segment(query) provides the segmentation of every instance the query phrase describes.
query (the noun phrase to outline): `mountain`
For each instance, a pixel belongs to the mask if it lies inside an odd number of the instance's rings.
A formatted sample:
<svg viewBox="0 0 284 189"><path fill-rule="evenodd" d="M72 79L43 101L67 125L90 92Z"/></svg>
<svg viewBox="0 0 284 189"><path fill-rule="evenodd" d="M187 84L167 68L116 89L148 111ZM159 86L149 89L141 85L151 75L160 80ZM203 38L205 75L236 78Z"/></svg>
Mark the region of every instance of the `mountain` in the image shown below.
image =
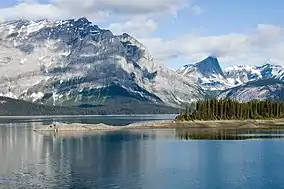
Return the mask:
<svg viewBox="0 0 284 189"><path fill-rule="evenodd" d="M180 75L185 76L191 81L200 86L205 90L222 90L227 88L231 86L223 72L218 61L216 57L215 57L210 56L200 62L195 63L186 65L178 69L177 71Z"/></svg>
<svg viewBox="0 0 284 189"><path fill-rule="evenodd" d="M223 91L219 94L219 98L229 98L234 99L238 101L249 101L257 99L258 100L267 100L265 99L284 101L284 82L277 79L263 79L261 80L251 81L245 84L228 89Z"/></svg>
<svg viewBox="0 0 284 189"><path fill-rule="evenodd" d="M14 99L6 97L0 97L0 116L23 116L56 115L102 115L109 114L107 115L113 114L117 115L118 114L167 114L172 113L177 114L180 110L172 107L161 105L154 105L150 103L147 103L136 100L132 100L131 104L128 99L119 98L119 102L116 100L111 100L107 101L104 105L94 106L89 106L83 105L79 107L71 107L51 106L33 103L21 100Z"/></svg>
<svg viewBox="0 0 284 189"><path fill-rule="evenodd" d="M47 105L74 106L89 105L103 105L111 101L120 101L120 99L128 99L129 102L136 101L154 104L177 106L185 102L189 102L195 99L203 98L205 94L202 89L191 82L185 77L180 75L174 71L156 62L141 43L126 33L117 36L108 30L102 29L92 23L85 18L74 20L50 21L46 20L32 21L22 20L10 21L0 24L0 95Z"/></svg>
<svg viewBox="0 0 284 189"><path fill-rule="evenodd" d="M103 112L114 113L109 110L110 106L118 112L143 112L139 108L162 112L169 112L170 107L175 107L173 111L182 104L207 97L213 97L217 96L242 100L257 98L262 99L267 98L282 99L281 87L284 80L284 69L280 66L269 64L258 66L234 66L222 70L216 57L210 56L200 62L186 65L176 71L169 69L152 58L145 46L136 39L125 33L121 35L114 35L111 31L100 28L84 18L56 21L40 20L36 21L18 20L0 23L0 95L15 99L28 101L46 106L87 107L95 111L100 111L99 107L104 107Z"/></svg>
<svg viewBox="0 0 284 189"><path fill-rule="evenodd" d="M235 87L226 89L228 90L223 91L219 94L219 98L231 98L240 101L249 101L254 99L263 100L267 99L274 100L279 100L284 101L284 95L283 91L284 85L283 86L284 78L284 70L281 66L269 64L265 64L260 66L235 66L227 68L224 71L225 76L230 83L234 83Z"/></svg>
<svg viewBox="0 0 284 189"><path fill-rule="evenodd" d="M281 66L269 64L267 62L267 64L259 66L235 66L229 67L224 70L225 77L232 83L236 85L238 85L246 83L252 81L262 80L271 79L275 79L283 81L284 79L284 70Z"/></svg>
<svg viewBox="0 0 284 189"><path fill-rule="evenodd" d="M218 61L215 57L210 56L200 62L192 64L186 65L181 68L177 70L177 73L188 78L188 80L202 87L206 92L206 98L230 98L235 99L241 101L249 101L255 99L263 100L268 99L280 100L284 100L283 91L284 74L284 70L281 66L277 65L270 64L266 64L258 66L234 66L226 68L222 70Z"/></svg>

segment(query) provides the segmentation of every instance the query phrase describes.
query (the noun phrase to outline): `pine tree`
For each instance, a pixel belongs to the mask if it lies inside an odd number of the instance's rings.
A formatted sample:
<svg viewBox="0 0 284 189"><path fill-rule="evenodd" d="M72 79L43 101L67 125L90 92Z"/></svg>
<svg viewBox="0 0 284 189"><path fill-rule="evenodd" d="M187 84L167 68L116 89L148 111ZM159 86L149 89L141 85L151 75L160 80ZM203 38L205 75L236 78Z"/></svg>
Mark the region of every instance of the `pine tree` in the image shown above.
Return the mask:
<svg viewBox="0 0 284 189"><path fill-rule="evenodd" d="M186 105L185 112L179 116L180 119L189 120L193 120L197 119L202 120L228 119L259 119L284 118L284 102L265 100L267 101L262 101L256 100L248 102L239 102L234 100L226 99L219 99L221 100L214 99L210 99L212 100L206 99L208 100L198 101L190 104L190 107L188 107L188 104Z"/></svg>

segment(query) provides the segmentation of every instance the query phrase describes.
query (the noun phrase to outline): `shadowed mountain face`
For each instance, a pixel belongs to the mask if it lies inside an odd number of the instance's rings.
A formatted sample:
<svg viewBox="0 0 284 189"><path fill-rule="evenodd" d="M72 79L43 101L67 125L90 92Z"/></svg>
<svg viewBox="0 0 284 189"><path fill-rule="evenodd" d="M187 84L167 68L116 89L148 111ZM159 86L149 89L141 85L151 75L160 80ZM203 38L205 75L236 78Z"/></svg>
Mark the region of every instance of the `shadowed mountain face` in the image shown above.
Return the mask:
<svg viewBox="0 0 284 189"><path fill-rule="evenodd" d="M93 105L99 105L105 103L110 99L126 98L154 104L164 104L175 106L196 99L203 98L204 94L202 90L196 85L174 71L156 63L142 44L132 37L127 34L123 34L118 36L113 35L111 31L99 28L97 25L94 25L85 18L81 18L77 20L65 20L52 22L47 20L33 21L20 20L5 22L0 25L0 38L1 42L0 47L0 95L40 103L51 105L60 105L69 106L86 104Z"/></svg>
<svg viewBox="0 0 284 189"><path fill-rule="evenodd" d="M0 116L22 116L45 115L95 115L116 114L114 115L123 114L175 114L179 112L179 109L163 105L148 103L150 102L145 102L134 99L122 97L116 98L112 98L107 101L102 105L96 105L82 104L78 107L49 106L40 104L37 104L21 100L12 99L7 97L0 97Z"/></svg>
<svg viewBox="0 0 284 189"><path fill-rule="evenodd" d="M240 86L235 87L225 90L220 93L219 98L229 98L234 99L240 101L249 101L257 99L258 100L266 100L264 99L275 100L284 101L284 82L279 80L273 79L265 79L267 80L262 80L252 81Z"/></svg>
<svg viewBox="0 0 284 189"><path fill-rule="evenodd" d="M234 66L226 68L224 72L226 77L228 78L237 85L246 83L250 81L264 80L269 79L274 79L283 81L284 79L284 70L281 66L268 64L263 64L265 65L257 66Z"/></svg>
<svg viewBox="0 0 284 189"><path fill-rule="evenodd" d="M177 71L178 74L185 76L195 83L203 88L203 89L208 90L220 90L224 89L229 86L226 78L222 70L216 57L209 56L209 57L205 59L200 62L195 63L186 65L179 69Z"/></svg>
<svg viewBox="0 0 284 189"><path fill-rule="evenodd" d="M217 59L211 56L197 63L186 65L176 71L176 72L156 62L141 43L126 33L116 36L111 31L100 28L84 18L76 20L64 20L51 22L47 20L33 21L20 20L4 22L0 26L0 95L46 105L56 105L72 107L96 107L111 104L119 106L126 101L122 106L131 106L134 113L137 104L156 107L156 105L178 107L185 103L219 94L221 90L220 96L242 100L258 98L265 99L271 96L275 99L281 99L281 85L277 82L284 80L284 71L282 67L269 64L261 66L235 66L222 70ZM248 83L256 82L256 88L252 89ZM270 83L261 85L256 81L263 81ZM260 96L255 96L255 90ZM236 92L243 88L242 92Z"/></svg>
<svg viewBox="0 0 284 189"><path fill-rule="evenodd" d="M209 77L213 75L219 75L223 77L224 77L223 71L222 70L217 59L217 58L209 56L209 57L200 62L196 63L195 66L197 71L203 74L203 76L208 78Z"/></svg>
<svg viewBox="0 0 284 189"><path fill-rule="evenodd" d="M277 100L284 101L284 91L283 93L284 85L283 86L284 78L284 70L281 66L268 64L265 64L261 66L235 66L225 69L225 76L233 83L235 83L235 87L228 89L220 93L220 98L230 98L235 99L241 101L247 101L256 99L263 100L268 99L273 100Z"/></svg>
<svg viewBox="0 0 284 189"><path fill-rule="evenodd" d="M216 57L208 56L210 57L208 57L200 62L193 64L186 65L179 69L178 72L184 75L190 74L190 73L195 71L196 72L200 73L204 77L209 78L213 76L211 75L219 75L223 77L225 77L223 72Z"/></svg>

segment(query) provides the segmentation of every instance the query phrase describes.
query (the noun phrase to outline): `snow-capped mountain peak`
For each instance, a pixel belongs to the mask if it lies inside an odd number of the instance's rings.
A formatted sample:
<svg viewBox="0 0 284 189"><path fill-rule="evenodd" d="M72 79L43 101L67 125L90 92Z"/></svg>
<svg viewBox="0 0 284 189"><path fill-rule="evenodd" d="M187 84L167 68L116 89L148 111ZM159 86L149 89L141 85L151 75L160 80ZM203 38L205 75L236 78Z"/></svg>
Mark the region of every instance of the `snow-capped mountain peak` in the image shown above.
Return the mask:
<svg viewBox="0 0 284 189"><path fill-rule="evenodd" d="M206 77L211 77L213 75L220 75L224 77L224 75L219 63L216 57L209 56L209 57L205 59L200 62L196 63L195 65L198 71L204 75Z"/></svg>
<svg viewBox="0 0 284 189"><path fill-rule="evenodd" d="M284 81L284 70L281 66L272 64L270 63L266 63L262 65L255 66L249 65L238 65L225 68L224 72L220 66L217 57L210 56L205 59L199 62L192 64L188 64L177 70L179 74L187 77L191 81L202 87L205 90L210 91L214 90L218 90L218 91L227 89L254 81L272 79Z"/></svg>
<svg viewBox="0 0 284 189"><path fill-rule="evenodd" d="M193 64L189 64L182 67L183 68L178 69L178 72L183 75L187 75L188 74L194 70L200 73L205 77L210 78L208 77L212 77L212 75L219 75L224 76L223 72L220 66L217 58L212 56L210 56L201 61Z"/></svg>
<svg viewBox="0 0 284 189"><path fill-rule="evenodd" d="M224 91L219 94L219 98L230 98L241 101L248 101L256 99L261 100L270 99L275 100L279 100L283 101L284 97L283 95L284 93L283 85L284 77L284 69L280 66L267 63L263 65L253 66L234 66L226 68L224 72L227 79L235 84L235 86Z"/></svg>
<svg viewBox="0 0 284 189"><path fill-rule="evenodd" d="M203 89L208 90L217 90L224 89L228 85L228 81L227 81L221 68L217 58L212 56L210 56L199 62L192 64L188 64L177 70L178 73L192 80L198 85L200 85Z"/></svg>
<svg viewBox="0 0 284 189"><path fill-rule="evenodd" d="M202 97L204 93L191 82L182 76L160 64L156 63L147 50L138 40L125 33L116 37L110 30L102 29L95 25L85 18L80 18L76 20L72 19L68 20L53 21L43 20L33 21L21 20L11 21L0 24L0 94L7 94L9 88L11 93L18 98L21 99L51 104L70 105L85 103L90 103L94 104L103 102L109 98L117 98L126 97L154 103L178 104Z"/></svg>
<svg viewBox="0 0 284 189"><path fill-rule="evenodd" d="M248 66L234 66L226 68L224 71L226 78L237 85L243 84L252 81L262 80L269 79L276 79L283 80L284 78L284 70L281 66L268 63L265 63L267 64L256 66L252 66L246 65Z"/></svg>

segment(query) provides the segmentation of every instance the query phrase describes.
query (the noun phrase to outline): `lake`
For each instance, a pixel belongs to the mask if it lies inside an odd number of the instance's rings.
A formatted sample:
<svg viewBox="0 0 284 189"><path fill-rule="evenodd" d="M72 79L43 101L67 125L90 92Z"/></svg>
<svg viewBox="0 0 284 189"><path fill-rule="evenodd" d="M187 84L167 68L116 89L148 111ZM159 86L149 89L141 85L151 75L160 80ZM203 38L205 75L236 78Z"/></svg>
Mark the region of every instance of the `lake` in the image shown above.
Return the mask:
<svg viewBox="0 0 284 189"><path fill-rule="evenodd" d="M134 122L161 119L173 119L173 115L150 115L146 116L98 116L60 117L55 118L47 117L34 117L0 118L0 188L52 188L56 189L67 188L84 188L107 189L115 188L130 189L184 189L193 188L202 189L255 188L284 188L284 142L282 129L207 132L197 129L193 131L184 129L137 130L104 132L98 133L57 134L53 133L44 135L31 131L36 127L58 121L70 123L74 122L87 123L105 123L119 126Z"/></svg>

